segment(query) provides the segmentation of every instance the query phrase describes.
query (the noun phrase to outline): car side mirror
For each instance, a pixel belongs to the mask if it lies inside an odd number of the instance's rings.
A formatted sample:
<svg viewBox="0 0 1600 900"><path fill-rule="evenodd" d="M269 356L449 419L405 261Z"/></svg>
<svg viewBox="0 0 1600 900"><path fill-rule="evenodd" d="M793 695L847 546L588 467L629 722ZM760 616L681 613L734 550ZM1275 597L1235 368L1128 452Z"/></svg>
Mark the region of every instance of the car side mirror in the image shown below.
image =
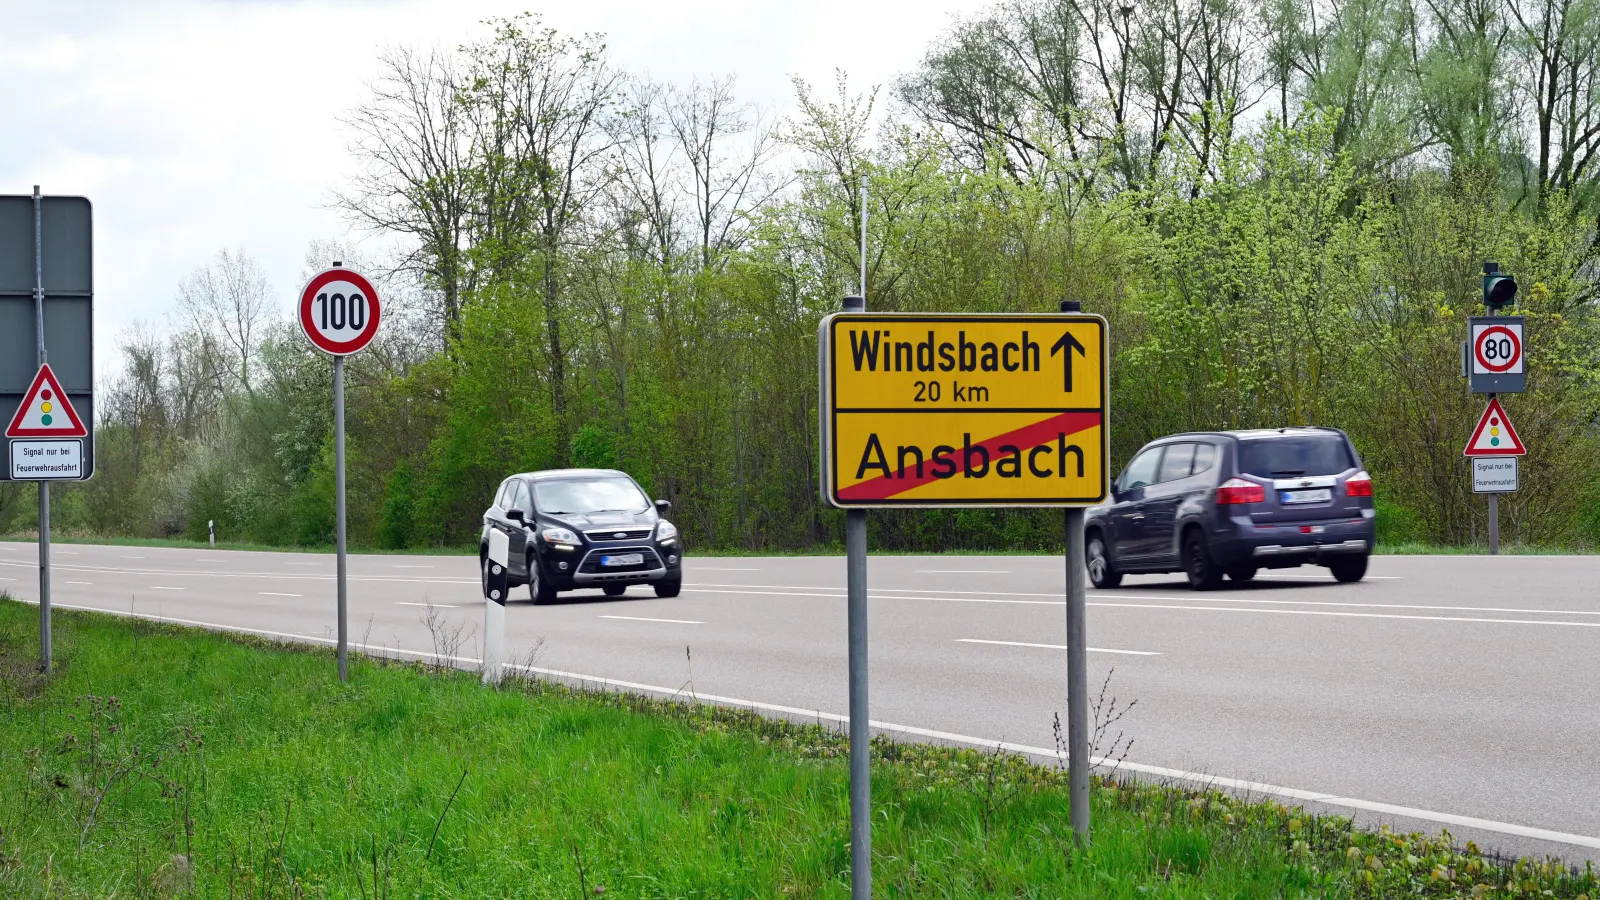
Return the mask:
<svg viewBox="0 0 1600 900"><path fill-rule="evenodd" d="M506 518L511 521L522 522L526 519L523 510L514 508L506 511Z"/></svg>
<svg viewBox="0 0 1600 900"><path fill-rule="evenodd" d="M671 509L671 503L666 500L656 500L654 504L656 509L659 514L664 515Z"/></svg>

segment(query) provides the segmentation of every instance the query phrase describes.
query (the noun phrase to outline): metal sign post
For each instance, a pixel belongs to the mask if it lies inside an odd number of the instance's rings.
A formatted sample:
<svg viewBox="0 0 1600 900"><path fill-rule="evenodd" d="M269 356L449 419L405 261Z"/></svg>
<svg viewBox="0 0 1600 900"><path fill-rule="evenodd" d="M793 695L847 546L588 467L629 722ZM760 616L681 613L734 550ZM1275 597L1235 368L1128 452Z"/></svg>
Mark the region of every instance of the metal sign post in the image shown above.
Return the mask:
<svg viewBox="0 0 1600 900"><path fill-rule="evenodd" d="M345 453L344 357L364 349L376 335L382 318L378 294L366 278L335 261L330 268L313 277L303 290L297 308L302 330L313 346L333 356L335 465L337 656L339 680L348 681L348 632Z"/></svg>
<svg viewBox="0 0 1600 900"><path fill-rule="evenodd" d="M39 595L41 646L41 672L49 673L53 662L50 578L50 481L41 479L38 483L38 513ZM42 200L39 185L33 187L34 258L36 339L38 364L43 370L48 364L45 334L44 294L42 268Z"/></svg>
<svg viewBox="0 0 1600 900"><path fill-rule="evenodd" d="M51 480L85 480L94 472L93 381L92 207L84 197L44 197L36 185L31 195L0 196L0 423L11 422L6 432L8 464L0 466L0 481L38 481L40 670L47 673L53 668L51 565Z"/></svg>
<svg viewBox="0 0 1600 900"><path fill-rule="evenodd" d="M855 898L869 897L867 647L865 510L871 508L1066 507L1069 759L1072 822L1082 840L1089 834L1089 746L1083 508L1104 501L1109 481L1107 325L1103 318L1080 313L1075 303L1063 303L1062 314L868 314L860 297L850 297L843 312L826 317L819 325L821 480L824 502L846 510L849 623L852 844Z"/></svg>
<svg viewBox="0 0 1600 900"><path fill-rule="evenodd" d="M1468 443L1464 455L1474 458L1475 491L1477 489L1478 457L1526 453L1498 402L1497 393L1524 393L1526 385L1525 317L1499 314L1514 304L1518 288L1514 277L1502 272L1497 262L1483 262L1483 299L1487 315L1469 317L1469 336L1462 350L1471 393L1487 393L1489 405ZM1499 555L1498 494L1506 489L1502 487L1488 492L1488 554ZM1515 457L1511 461L1511 490L1515 490Z"/></svg>

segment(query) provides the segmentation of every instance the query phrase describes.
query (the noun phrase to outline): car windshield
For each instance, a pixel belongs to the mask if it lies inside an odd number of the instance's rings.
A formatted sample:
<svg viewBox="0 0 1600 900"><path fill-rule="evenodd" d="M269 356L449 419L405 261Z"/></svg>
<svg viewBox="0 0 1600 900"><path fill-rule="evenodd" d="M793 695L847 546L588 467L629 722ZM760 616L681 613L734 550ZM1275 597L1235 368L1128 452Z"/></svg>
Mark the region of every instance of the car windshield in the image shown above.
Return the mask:
<svg viewBox="0 0 1600 900"><path fill-rule="evenodd" d="M587 514L603 512L641 512L649 507L649 501L630 479L620 477L584 479L563 479L536 482L535 491L539 510L552 514Z"/></svg>
<svg viewBox="0 0 1600 900"><path fill-rule="evenodd" d="M1333 433L1316 434L1289 434L1241 440L1239 446L1239 467L1241 472L1262 477L1322 476L1339 474L1353 467L1353 461L1343 436Z"/></svg>

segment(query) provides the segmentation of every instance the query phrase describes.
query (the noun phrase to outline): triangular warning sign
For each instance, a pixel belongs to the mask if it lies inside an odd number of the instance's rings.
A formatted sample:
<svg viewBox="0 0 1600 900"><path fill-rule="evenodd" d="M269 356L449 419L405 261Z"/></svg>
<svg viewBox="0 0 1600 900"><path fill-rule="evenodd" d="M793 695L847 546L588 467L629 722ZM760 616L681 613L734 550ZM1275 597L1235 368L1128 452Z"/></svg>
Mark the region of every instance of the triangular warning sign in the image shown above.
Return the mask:
<svg viewBox="0 0 1600 900"><path fill-rule="evenodd" d="M1497 399L1491 398L1464 451L1464 456L1521 456L1527 452Z"/></svg>
<svg viewBox="0 0 1600 900"><path fill-rule="evenodd" d="M88 432L47 364L41 366L6 432L7 438L42 437L84 437Z"/></svg>

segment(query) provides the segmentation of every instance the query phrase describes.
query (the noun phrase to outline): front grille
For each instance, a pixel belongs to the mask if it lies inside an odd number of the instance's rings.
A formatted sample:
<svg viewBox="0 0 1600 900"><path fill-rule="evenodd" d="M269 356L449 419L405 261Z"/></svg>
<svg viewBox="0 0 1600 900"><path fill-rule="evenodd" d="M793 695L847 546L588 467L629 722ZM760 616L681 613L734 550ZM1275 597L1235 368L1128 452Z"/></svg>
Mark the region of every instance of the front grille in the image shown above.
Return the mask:
<svg viewBox="0 0 1600 900"><path fill-rule="evenodd" d="M653 549L646 547L620 547L591 551L580 564L578 572L582 574L619 574L664 568L660 558ZM644 561L638 566L601 566L601 555L619 555L625 553L641 553Z"/></svg>
<svg viewBox="0 0 1600 900"><path fill-rule="evenodd" d="M648 540L653 532L653 528L622 527L611 529L596 529L583 532L589 541L595 543L608 543L626 541L639 541Z"/></svg>

